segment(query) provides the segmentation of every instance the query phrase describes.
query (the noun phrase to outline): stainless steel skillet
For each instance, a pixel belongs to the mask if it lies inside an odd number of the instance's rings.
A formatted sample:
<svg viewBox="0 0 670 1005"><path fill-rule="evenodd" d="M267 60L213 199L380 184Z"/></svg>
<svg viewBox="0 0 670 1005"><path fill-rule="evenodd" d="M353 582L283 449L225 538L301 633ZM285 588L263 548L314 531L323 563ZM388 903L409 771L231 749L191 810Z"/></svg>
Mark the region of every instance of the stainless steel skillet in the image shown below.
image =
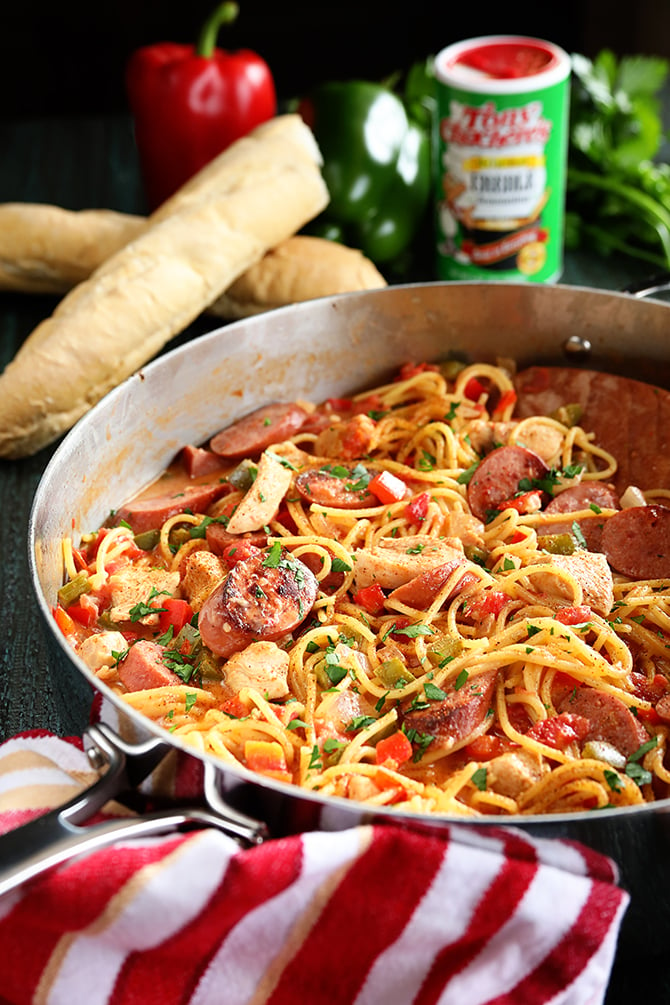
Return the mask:
<svg viewBox="0 0 670 1005"><path fill-rule="evenodd" d="M155 478L186 442L201 443L222 427L266 401L305 397L316 401L362 389L385 380L406 360L433 360L453 355L470 360L512 356L520 365L552 363L606 370L670 387L670 306L661 302L573 287L546 287L516 284L430 283L341 296L289 307L234 324L203 336L155 361L105 398L69 434L51 459L35 496L29 531L31 573L52 654L51 667L60 688L83 687L104 692L120 716L121 754L109 735L94 734L91 741L97 758L112 766L120 755L123 769L108 769L106 777L134 784L152 763L179 744L114 698L65 644L50 614L62 573L60 542L63 536L85 532L99 525L109 513ZM664 930L656 891L670 888L670 859L665 831L670 800L646 807L602 813L511 819L504 823L545 835L568 835L610 855L620 864L624 884L634 896L625 924L630 947L648 944ZM260 840L264 831L247 818L262 820L272 835L298 828L351 826L363 819L360 805L313 795L207 760L211 799L204 823L219 817L221 793L232 810L247 814L232 825L246 840ZM86 815L80 803L68 820L61 818L62 855L71 854L79 833L71 826ZM421 827L443 827L454 822L446 818L402 816L388 809L376 817ZM465 824L466 831L491 825L491 820ZM97 789L98 800L113 793ZM16 869L7 882L17 882Z"/></svg>

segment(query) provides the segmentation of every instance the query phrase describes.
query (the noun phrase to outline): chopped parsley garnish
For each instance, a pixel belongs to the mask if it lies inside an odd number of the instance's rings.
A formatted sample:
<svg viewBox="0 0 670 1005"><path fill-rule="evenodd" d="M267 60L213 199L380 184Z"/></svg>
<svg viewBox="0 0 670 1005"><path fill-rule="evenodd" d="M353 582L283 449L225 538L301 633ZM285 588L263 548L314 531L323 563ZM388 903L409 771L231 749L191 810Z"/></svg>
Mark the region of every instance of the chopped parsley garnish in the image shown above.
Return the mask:
<svg viewBox="0 0 670 1005"><path fill-rule="evenodd" d="M425 624L417 624L399 628L392 626L391 631L395 634L404 635L410 638L415 638L419 636L435 634L435 629Z"/></svg>
<svg viewBox="0 0 670 1005"><path fill-rule="evenodd" d="M477 789L481 791L485 791L487 784L487 769L483 767L480 767L473 773L470 779Z"/></svg>
<svg viewBox="0 0 670 1005"><path fill-rule="evenodd" d="M341 558L336 557L332 559L331 567L333 572L347 572L352 570L352 566L348 564Z"/></svg>
<svg viewBox="0 0 670 1005"><path fill-rule="evenodd" d="M442 700L446 697L446 693L436 685L428 681L425 683L424 688L425 697L430 701Z"/></svg>
<svg viewBox="0 0 670 1005"><path fill-rule="evenodd" d="M658 737L654 736L648 741L641 745L634 753L629 756L624 769L627 776L629 777L639 785L649 784L652 780L652 774L648 771L639 763L646 754L658 744Z"/></svg>
<svg viewBox="0 0 670 1005"><path fill-rule="evenodd" d="M471 466L460 473L456 479L459 484L467 485L472 478L480 462L476 460Z"/></svg>
<svg viewBox="0 0 670 1005"><path fill-rule="evenodd" d="M469 674L467 670L463 669L458 675L455 681L454 686L455 690L459 690L466 682L468 680Z"/></svg>
<svg viewBox="0 0 670 1005"><path fill-rule="evenodd" d="M577 542L580 547L587 550L587 544L579 523L577 521L573 521L571 525L571 531Z"/></svg>
<svg viewBox="0 0 670 1005"><path fill-rule="evenodd" d="M418 732L415 728L406 728L404 722L401 728L412 744L416 746L412 759L416 764L422 757L426 750L436 737L432 735Z"/></svg>
<svg viewBox="0 0 670 1005"><path fill-rule="evenodd" d="M364 729L371 725L377 721L374 717L362 715L353 718L349 724L345 728L345 732L352 732Z"/></svg>

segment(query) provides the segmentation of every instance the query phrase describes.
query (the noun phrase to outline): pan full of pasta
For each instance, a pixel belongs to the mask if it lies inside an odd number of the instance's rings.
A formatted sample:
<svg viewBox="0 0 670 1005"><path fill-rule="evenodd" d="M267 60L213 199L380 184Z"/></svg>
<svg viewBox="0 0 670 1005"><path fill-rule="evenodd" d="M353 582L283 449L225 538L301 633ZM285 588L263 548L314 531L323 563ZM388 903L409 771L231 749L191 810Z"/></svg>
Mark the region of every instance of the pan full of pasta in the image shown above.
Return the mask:
<svg viewBox="0 0 670 1005"><path fill-rule="evenodd" d="M669 308L662 302L579 288L431 282L326 298L228 325L165 354L108 395L65 437L44 474L32 508L30 547L34 584L59 680L75 678L103 695L123 737L151 737L205 762L216 775L225 799L290 826L350 826L361 819L386 818L423 826L511 826L574 837L612 854L613 834L624 878L653 889L667 869L657 848L670 804L670 396Z"/></svg>

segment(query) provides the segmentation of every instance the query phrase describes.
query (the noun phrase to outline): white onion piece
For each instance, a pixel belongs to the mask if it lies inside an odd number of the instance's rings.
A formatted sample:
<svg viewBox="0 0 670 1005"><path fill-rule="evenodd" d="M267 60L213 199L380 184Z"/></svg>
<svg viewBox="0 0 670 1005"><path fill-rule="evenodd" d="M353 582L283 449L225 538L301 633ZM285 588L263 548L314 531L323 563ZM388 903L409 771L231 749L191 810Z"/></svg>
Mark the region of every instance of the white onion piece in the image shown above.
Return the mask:
<svg viewBox="0 0 670 1005"><path fill-rule="evenodd" d="M638 507L647 505L645 497L641 490L636 486L628 486L620 498L620 504L622 509Z"/></svg>

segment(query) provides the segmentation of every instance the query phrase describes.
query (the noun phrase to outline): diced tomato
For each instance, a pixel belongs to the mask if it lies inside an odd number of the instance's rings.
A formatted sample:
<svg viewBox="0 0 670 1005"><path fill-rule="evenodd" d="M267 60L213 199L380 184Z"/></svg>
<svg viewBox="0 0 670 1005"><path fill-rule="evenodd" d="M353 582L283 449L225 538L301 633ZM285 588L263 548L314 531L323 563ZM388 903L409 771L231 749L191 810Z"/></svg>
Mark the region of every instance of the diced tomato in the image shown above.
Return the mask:
<svg viewBox="0 0 670 1005"><path fill-rule="evenodd" d="M440 370L437 365L424 362L417 364L409 362L401 366L397 379L398 381L407 380L423 372L430 371L436 372Z"/></svg>
<svg viewBox="0 0 670 1005"><path fill-rule="evenodd" d="M260 548L245 539L241 539L229 545L224 548L221 554L223 561L231 568L239 562L248 558L260 552Z"/></svg>
<svg viewBox="0 0 670 1005"><path fill-rule="evenodd" d="M250 770L280 780L290 782L292 777L288 771L282 746L277 741L249 740L244 743L244 756L246 763Z"/></svg>
<svg viewBox="0 0 670 1005"><path fill-rule="evenodd" d="M487 394L487 390L484 386L478 379L473 377L468 380L463 391L464 396L470 400L475 402L479 401L480 397Z"/></svg>
<svg viewBox="0 0 670 1005"><path fill-rule="evenodd" d="M382 398L379 394L375 393L352 402L352 410L354 414L366 414L370 412L378 412L383 410Z"/></svg>
<svg viewBox="0 0 670 1005"><path fill-rule="evenodd" d="M97 605L93 602L84 594L79 598L79 602L69 605L67 612L70 617L79 624L86 627L91 627L95 621L98 615L98 610Z"/></svg>
<svg viewBox="0 0 670 1005"><path fill-rule="evenodd" d="M220 707L221 711L230 716L236 718L244 718L249 714L249 710L245 704L238 695L237 695L225 700Z"/></svg>
<svg viewBox="0 0 670 1005"><path fill-rule="evenodd" d="M465 614L476 619L492 613L495 616L499 615L509 601L509 596L501 591L489 590L481 593L473 598L466 601Z"/></svg>
<svg viewBox="0 0 670 1005"><path fill-rule="evenodd" d="M643 722L647 723L650 725L658 725L663 721L655 708L646 709L638 707L635 710L636 718Z"/></svg>
<svg viewBox="0 0 670 1005"><path fill-rule="evenodd" d="M87 560L82 551L74 547L72 550L74 564L76 569L78 572L87 569Z"/></svg>
<svg viewBox="0 0 670 1005"><path fill-rule="evenodd" d="M590 607L586 605L571 606L560 608L555 615L555 619L565 625L571 626L588 622L592 617L592 612Z"/></svg>
<svg viewBox="0 0 670 1005"><path fill-rule="evenodd" d="M465 751L468 757L478 761L486 761L498 756L510 748L510 742L498 736L487 733L476 738L465 747Z"/></svg>
<svg viewBox="0 0 670 1005"><path fill-rule="evenodd" d="M333 397L326 400L324 404L326 409L329 411L337 413L351 410L352 406L352 399L346 398Z"/></svg>
<svg viewBox="0 0 670 1005"><path fill-rule="evenodd" d="M668 680L661 674L655 674L651 682L645 674L633 671L630 676L633 686L633 692L635 696L643 700L655 703L665 694L668 689Z"/></svg>
<svg viewBox="0 0 670 1005"><path fill-rule="evenodd" d="M492 418L497 421L509 407L515 405L517 400L517 396L516 391L512 389L508 389L501 396L492 414Z"/></svg>
<svg viewBox="0 0 670 1005"><path fill-rule="evenodd" d="M520 494L497 505L497 509L501 511L505 509L512 509L521 514L527 514L539 512L542 507L542 491L535 489Z"/></svg>
<svg viewBox="0 0 670 1005"><path fill-rule="evenodd" d="M406 517L410 523L419 525L425 520L431 495L427 492L421 492L412 499L408 504L405 511Z"/></svg>
<svg viewBox="0 0 670 1005"><path fill-rule="evenodd" d="M378 473L370 482L368 486L369 491L375 495L383 504L390 504L401 500L405 497L407 490L407 486L404 481L390 472L385 470Z"/></svg>
<svg viewBox="0 0 670 1005"><path fill-rule="evenodd" d="M528 731L526 735L546 745L563 751L570 744L574 742L580 743L587 735L591 727L589 720L583 716L569 713L562 713L556 716L536 722Z"/></svg>
<svg viewBox="0 0 670 1005"><path fill-rule="evenodd" d="M354 603L362 607L369 613L374 615L380 613L384 606L385 596L381 587L378 584L374 583L369 586L361 588L353 597Z"/></svg>
<svg viewBox="0 0 670 1005"><path fill-rule="evenodd" d="M376 746L376 763L380 765L383 764L390 767L397 767L407 761L412 757L413 751L412 745L406 734L402 730L398 730L390 736L379 741Z"/></svg>
<svg viewBox="0 0 670 1005"><path fill-rule="evenodd" d="M76 627L75 622L69 614L59 605L53 608L53 615L59 628L64 636L67 638L71 636L75 633Z"/></svg>
<svg viewBox="0 0 670 1005"><path fill-rule="evenodd" d="M159 617L159 631L162 633L166 632L172 625L175 636L189 622L193 616L193 610L188 602L182 599L177 598L157 599L152 606L158 606L161 610Z"/></svg>

